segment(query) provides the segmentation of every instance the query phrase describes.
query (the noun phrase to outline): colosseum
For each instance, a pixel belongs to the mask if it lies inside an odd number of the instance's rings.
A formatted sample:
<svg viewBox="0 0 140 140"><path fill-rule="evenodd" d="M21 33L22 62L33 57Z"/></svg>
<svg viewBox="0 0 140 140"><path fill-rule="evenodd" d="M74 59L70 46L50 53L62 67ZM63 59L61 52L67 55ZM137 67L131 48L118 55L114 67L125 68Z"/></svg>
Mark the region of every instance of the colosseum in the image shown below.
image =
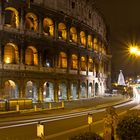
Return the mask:
<svg viewBox="0 0 140 140"><path fill-rule="evenodd" d="M3 100L30 99L34 102L53 102L74 100L92 98L98 96L103 96L106 90L110 88L110 75L111 57L108 39L108 30L103 16L96 8L92 0L1 0L0 3L0 99Z"/></svg>

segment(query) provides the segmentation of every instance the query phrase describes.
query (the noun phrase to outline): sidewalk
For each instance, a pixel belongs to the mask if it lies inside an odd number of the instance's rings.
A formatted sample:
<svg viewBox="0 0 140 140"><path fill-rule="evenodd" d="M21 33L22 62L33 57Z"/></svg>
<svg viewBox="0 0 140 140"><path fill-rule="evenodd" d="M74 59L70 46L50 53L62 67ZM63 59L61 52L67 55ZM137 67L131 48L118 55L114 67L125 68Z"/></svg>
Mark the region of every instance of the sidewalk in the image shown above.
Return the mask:
<svg viewBox="0 0 140 140"><path fill-rule="evenodd" d="M60 102L60 105L58 107L50 108L35 108L26 110L12 111L4 112L0 112L0 118L14 117L19 116L26 116L44 114L48 115L64 113L71 112L78 112L83 110L92 109L104 108L105 107L122 103L122 102L126 102L130 99L128 98L124 98L123 96L119 95L120 96L110 97L97 97L90 99L77 100L71 101L65 101L64 104L64 108Z"/></svg>

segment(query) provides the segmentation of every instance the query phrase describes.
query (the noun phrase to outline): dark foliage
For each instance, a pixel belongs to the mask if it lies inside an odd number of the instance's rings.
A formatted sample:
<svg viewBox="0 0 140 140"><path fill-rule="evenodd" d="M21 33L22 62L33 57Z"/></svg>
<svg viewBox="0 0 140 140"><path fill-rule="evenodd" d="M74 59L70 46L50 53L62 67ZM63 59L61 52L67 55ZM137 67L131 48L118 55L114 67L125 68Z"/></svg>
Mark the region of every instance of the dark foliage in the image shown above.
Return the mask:
<svg viewBox="0 0 140 140"><path fill-rule="evenodd" d="M97 134L96 133L88 132L84 132L86 133L76 135L70 138L69 140L103 140L103 138Z"/></svg>
<svg viewBox="0 0 140 140"><path fill-rule="evenodd" d="M138 116L134 115L127 115L129 116L125 116L119 121L116 129L116 133L120 140L140 140L140 118Z"/></svg>

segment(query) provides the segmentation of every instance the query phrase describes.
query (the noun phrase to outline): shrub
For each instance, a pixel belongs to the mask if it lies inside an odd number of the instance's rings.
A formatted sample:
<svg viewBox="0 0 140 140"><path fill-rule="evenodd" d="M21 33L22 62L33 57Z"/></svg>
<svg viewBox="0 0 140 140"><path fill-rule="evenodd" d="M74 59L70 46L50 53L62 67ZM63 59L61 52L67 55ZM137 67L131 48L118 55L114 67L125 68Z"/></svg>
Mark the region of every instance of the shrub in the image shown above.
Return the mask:
<svg viewBox="0 0 140 140"><path fill-rule="evenodd" d="M96 133L88 132L84 132L86 133L76 135L70 138L69 140L103 140L103 138L97 134Z"/></svg>
<svg viewBox="0 0 140 140"><path fill-rule="evenodd" d="M120 140L140 140L140 118L138 116L134 115L127 115L129 116L125 116L121 119L119 121L117 125L116 132L117 135Z"/></svg>

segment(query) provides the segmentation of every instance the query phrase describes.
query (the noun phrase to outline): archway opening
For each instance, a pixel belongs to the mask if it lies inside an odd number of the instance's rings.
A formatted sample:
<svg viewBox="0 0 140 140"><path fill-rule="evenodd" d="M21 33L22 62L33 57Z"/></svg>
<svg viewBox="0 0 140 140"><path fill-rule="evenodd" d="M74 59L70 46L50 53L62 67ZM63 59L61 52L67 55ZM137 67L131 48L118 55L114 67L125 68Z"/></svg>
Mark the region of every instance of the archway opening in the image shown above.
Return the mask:
<svg viewBox="0 0 140 140"><path fill-rule="evenodd" d="M43 28L44 34L50 36L54 36L54 24L52 20L53 19L48 18L44 18L43 23Z"/></svg>
<svg viewBox="0 0 140 140"><path fill-rule="evenodd" d="M70 30L70 42L78 43L77 42L77 31L75 27L71 27Z"/></svg>
<svg viewBox="0 0 140 140"><path fill-rule="evenodd" d="M45 102L49 102L54 101L54 84L50 82L45 82L44 85L43 98Z"/></svg>
<svg viewBox="0 0 140 140"><path fill-rule="evenodd" d="M88 96L89 98L93 97L93 89L92 91L93 87L92 89L92 83L89 83L88 92Z"/></svg>
<svg viewBox="0 0 140 140"><path fill-rule="evenodd" d="M4 85L4 89L3 98L6 99L15 99L19 97L18 92L18 88L15 82L11 80L6 80L8 81L5 81Z"/></svg>
<svg viewBox="0 0 140 140"><path fill-rule="evenodd" d="M59 67L61 68L65 68L66 70L67 66L67 57L66 53L62 52L60 52L59 57Z"/></svg>
<svg viewBox="0 0 140 140"><path fill-rule="evenodd" d="M86 89L86 84L84 82L80 84L82 85L80 86L81 90L81 96L79 97L83 98L86 98L87 96L86 92L87 94Z"/></svg>
<svg viewBox="0 0 140 140"><path fill-rule="evenodd" d="M59 23L58 26L58 38L61 39L66 40L67 36L66 25L63 23Z"/></svg>
<svg viewBox="0 0 140 140"><path fill-rule="evenodd" d="M15 8L11 7L6 7L5 10L5 25L9 27L18 28L19 24L19 14L17 10Z"/></svg>
<svg viewBox="0 0 140 140"><path fill-rule="evenodd" d="M28 65L38 65L38 53L35 47L31 46L30 46L26 49L25 54L25 64Z"/></svg>
<svg viewBox="0 0 140 140"><path fill-rule="evenodd" d="M97 81L95 84L95 96L99 95L98 94L99 87Z"/></svg>
<svg viewBox="0 0 140 140"><path fill-rule="evenodd" d="M18 64L19 60L18 48L15 44L11 43L7 43L4 47L4 63L9 64Z"/></svg>
<svg viewBox="0 0 140 140"><path fill-rule="evenodd" d="M30 12L26 14L25 19L25 28L29 30L37 31L38 25L38 21L37 16L33 13Z"/></svg>
<svg viewBox="0 0 140 140"><path fill-rule="evenodd" d="M72 83L71 86L71 99L75 100L78 99L77 90L77 84L76 83Z"/></svg>
<svg viewBox="0 0 140 140"><path fill-rule="evenodd" d="M28 81L26 84L26 92L25 90L26 93L25 94L27 99L31 99L34 101L32 102L37 102L38 101L38 97L37 90L35 83L31 82L33 81Z"/></svg>
<svg viewBox="0 0 140 140"><path fill-rule="evenodd" d="M67 100L67 91L66 84L64 83L60 83L59 85L59 89L58 94L59 100Z"/></svg>

